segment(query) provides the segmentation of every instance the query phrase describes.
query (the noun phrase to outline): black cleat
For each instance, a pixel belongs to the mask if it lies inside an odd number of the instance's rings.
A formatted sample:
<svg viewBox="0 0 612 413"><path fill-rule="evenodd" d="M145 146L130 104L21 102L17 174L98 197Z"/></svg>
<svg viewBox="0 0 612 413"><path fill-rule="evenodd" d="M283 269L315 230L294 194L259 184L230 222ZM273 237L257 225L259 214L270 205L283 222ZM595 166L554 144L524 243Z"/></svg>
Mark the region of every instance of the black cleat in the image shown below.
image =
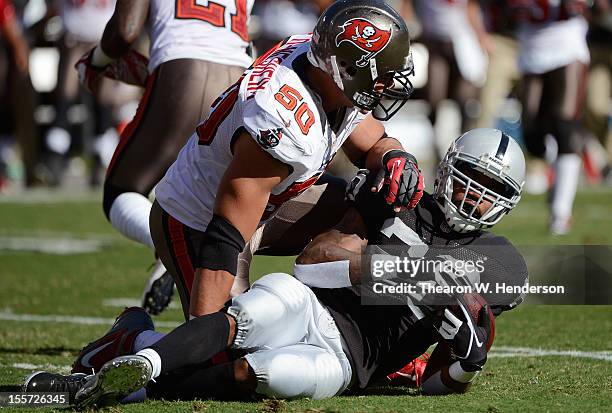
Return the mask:
<svg viewBox="0 0 612 413"><path fill-rule="evenodd" d="M124 310L116 319L112 327L104 336L90 343L81 350L72 367L72 373L84 373L88 374L99 371L104 364L116 357L134 353L134 344L137 337L140 333L146 330L154 330L153 322L148 314L141 307L129 307Z"/></svg>
<svg viewBox="0 0 612 413"><path fill-rule="evenodd" d="M167 308L171 301L174 288L173 276L168 272L159 258L158 258L155 264L144 291L143 296L143 302L142 306L148 314L157 315Z"/></svg>
<svg viewBox="0 0 612 413"><path fill-rule="evenodd" d="M31 374L26 378L22 388L23 392L53 392L62 393L67 392L69 395L69 403L73 404L77 393L88 381L94 377L93 375L88 375L81 373L76 373L68 375L40 371Z"/></svg>
<svg viewBox="0 0 612 413"><path fill-rule="evenodd" d="M116 404L132 393L146 386L153 376L153 370L150 362L144 357L136 355L123 356L118 357L106 363L95 376L84 385L78 392L75 399L77 408L81 409L95 406L99 407L109 405Z"/></svg>

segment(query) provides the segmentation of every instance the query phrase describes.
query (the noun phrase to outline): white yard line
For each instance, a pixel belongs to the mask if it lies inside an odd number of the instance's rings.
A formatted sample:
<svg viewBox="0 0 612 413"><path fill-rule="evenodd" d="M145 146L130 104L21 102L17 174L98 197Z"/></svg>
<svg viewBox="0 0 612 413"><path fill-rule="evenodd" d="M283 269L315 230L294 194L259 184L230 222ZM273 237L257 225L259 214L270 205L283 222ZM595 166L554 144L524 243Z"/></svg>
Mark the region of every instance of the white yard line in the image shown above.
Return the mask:
<svg viewBox="0 0 612 413"><path fill-rule="evenodd" d="M110 326L116 321L112 318L91 317L81 316L55 315L16 314L8 310L0 311L0 320L8 321L27 322L56 323L62 323L82 325L101 325ZM156 321L155 325L159 327L166 327L173 328L181 324L178 322Z"/></svg>
<svg viewBox="0 0 612 413"><path fill-rule="evenodd" d="M43 364L18 363L17 363L10 364L0 364L0 368L11 368L27 370L35 371L39 370L50 371L58 371L62 372L63 371L67 372L70 371L71 367L70 365L65 365Z"/></svg>
<svg viewBox="0 0 612 413"><path fill-rule="evenodd" d="M74 187L67 188L61 190L53 189L45 189L45 188L26 191L15 191L14 193L4 194L0 199L0 204L7 203L34 204L52 204L72 202L101 202L103 194L99 191L90 191L81 189L76 191Z"/></svg>
<svg viewBox="0 0 612 413"><path fill-rule="evenodd" d="M90 239L62 238L46 238L24 237L12 237L0 236L0 251L19 251L38 252L47 254L62 255L89 253L100 251L104 246L109 244L108 242Z"/></svg>
<svg viewBox="0 0 612 413"><path fill-rule="evenodd" d="M595 351L561 350L523 347L502 346L494 346L489 354L489 357L498 358L534 357L557 356L594 359L612 362L612 351ZM82 325L102 325L109 326L113 324L114 319L109 318L78 316L58 315L50 315L16 314L7 309L0 311L0 320L22 322L57 323L62 323ZM159 327L167 327L172 328L178 326L179 322L156 321L155 325ZM18 368L22 368L16 366L31 366L28 364L18 363L11 366ZM118 300L128 300L126 299L115 299ZM29 369L31 367L22 367Z"/></svg>
<svg viewBox="0 0 612 413"><path fill-rule="evenodd" d="M107 307L118 308L138 306L141 306L143 300L126 297L120 297L118 298L114 298L106 299L102 301L102 306ZM180 309L182 308L178 302L174 301L169 304L168 308L173 309Z"/></svg>
<svg viewBox="0 0 612 413"><path fill-rule="evenodd" d="M520 347L511 347L504 346L500 347L493 347L488 356L501 358L512 357L532 357L555 356L561 356L594 359L608 361L612 361L612 351L589 351L567 350L556 350L536 348Z"/></svg>

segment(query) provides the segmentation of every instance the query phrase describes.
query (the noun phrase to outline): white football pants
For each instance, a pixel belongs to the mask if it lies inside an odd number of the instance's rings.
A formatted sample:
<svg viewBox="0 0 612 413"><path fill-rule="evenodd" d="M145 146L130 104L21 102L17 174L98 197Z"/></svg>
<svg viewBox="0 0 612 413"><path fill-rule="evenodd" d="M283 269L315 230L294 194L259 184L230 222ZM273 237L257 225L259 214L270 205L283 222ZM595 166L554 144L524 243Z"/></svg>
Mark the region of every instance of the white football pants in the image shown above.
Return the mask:
<svg viewBox="0 0 612 413"><path fill-rule="evenodd" d="M233 347L251 351L244 357L257 375L257 393L280 398L309 397L315 399L323 399L342 393L349 385L352 373L349 361L343 350L340 333L331 315L319 302L312 290L288 274L276 273L264 276L253 284L251 290L233 299L232 305L227 312L237 319L237 331Z"/></svg>

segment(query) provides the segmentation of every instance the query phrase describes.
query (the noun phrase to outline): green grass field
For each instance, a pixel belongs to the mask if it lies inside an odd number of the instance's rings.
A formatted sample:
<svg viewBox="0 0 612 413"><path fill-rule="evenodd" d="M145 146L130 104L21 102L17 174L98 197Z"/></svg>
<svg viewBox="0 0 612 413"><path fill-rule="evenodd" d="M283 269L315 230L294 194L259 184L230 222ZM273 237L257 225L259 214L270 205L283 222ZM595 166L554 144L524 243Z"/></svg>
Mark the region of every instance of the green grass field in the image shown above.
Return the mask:
<svg viewBox="0 0 612 413"><path fill-rule="evenodd" d="M138 299L153 258L150 251L121 237L104 219L99 202L93 197L76 201L29 202L6 200L0 203L0 359L0 391L12 391L30 371L41 369L67 371L73 359L84 344L104 333L124 305ZM115 407L107 410L114 412L215 412L243 411L262 412L289 411L328 412L339 411L372 412L400 411L481 412L540 412L545 411L612 412L612 307L560 306L536 306L527 304L497 319L495 345L484 373L467 394L439 397L425 397L412 390L397 388L373 388L367 395L338 397L323 401L268 401L253 403L226 403L208 400L191 402L149 402ZM547 211L544 197L527 197L518 209L496 229L517 244L591 244L612 245L612 191L586 190L579 194L572 235L561 238L547 236L546 225ZM269 272L291 269L290 258L256 258L251 274L253 278ZM165 331L183 318L176 306L155 319Z"/></svg>

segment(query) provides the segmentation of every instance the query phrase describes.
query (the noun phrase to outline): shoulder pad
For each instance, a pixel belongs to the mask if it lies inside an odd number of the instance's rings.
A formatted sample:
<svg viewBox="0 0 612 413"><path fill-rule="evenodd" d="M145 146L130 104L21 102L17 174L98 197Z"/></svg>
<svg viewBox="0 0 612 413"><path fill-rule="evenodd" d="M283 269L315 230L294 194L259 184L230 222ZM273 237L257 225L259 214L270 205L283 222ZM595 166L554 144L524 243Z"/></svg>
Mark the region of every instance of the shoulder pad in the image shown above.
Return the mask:
<svg viewBox="0 0 612 413"><path fill-rule="evenodd" d="M283 163L290 165L298 172L307 167L304 163L306 157L313 154L318 140L303 135L294 118L294 114L286 110L281 111L282 107L270 91L257 94L254 98L244 101L243 122L245 128L257 142L261 148Z"/></svg>

